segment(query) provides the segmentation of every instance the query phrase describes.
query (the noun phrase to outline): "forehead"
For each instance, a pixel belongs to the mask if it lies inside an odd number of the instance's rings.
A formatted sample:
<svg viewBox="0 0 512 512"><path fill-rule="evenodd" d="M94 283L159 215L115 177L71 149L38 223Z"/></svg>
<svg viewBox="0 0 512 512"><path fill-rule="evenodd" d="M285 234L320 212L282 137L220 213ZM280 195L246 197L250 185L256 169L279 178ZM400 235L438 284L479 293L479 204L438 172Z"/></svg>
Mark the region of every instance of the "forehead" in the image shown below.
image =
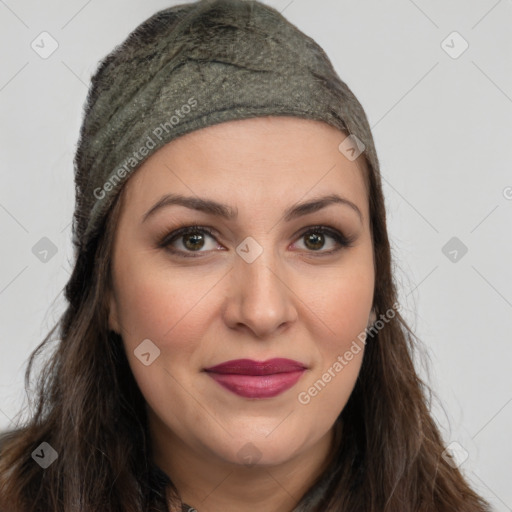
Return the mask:
<svg viewBox="0 0 512 512"><path fill-rule="evenodd" d="M345 133L323 122L288 116L278 117L269 116L225 122L189 133L170 142L150 156L133 175L127 184L128 205L148 206L149 201L155 201L165 193L172 192L220 199L238 205L238 209L243 209L244 204L253 208L257 205L289 204L311 196L337 192L357 203L364 216L368 215L368 202L365 175L367 169L363 155L351 162L339 149L340 143L347 137Z"/></svg>

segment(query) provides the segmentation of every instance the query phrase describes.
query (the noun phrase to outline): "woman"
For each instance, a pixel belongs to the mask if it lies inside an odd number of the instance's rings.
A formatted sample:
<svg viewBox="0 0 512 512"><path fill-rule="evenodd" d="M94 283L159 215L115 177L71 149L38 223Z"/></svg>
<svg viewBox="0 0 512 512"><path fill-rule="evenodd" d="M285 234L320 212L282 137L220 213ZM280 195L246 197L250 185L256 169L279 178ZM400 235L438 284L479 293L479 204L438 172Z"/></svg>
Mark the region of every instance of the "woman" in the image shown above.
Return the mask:
<svg viewBox="0 0 512 512"><path fill-rule="evenodd" d="M92 81L76 156L76 206L73 229L77 263L65 290L69 305L61 321L32 355L27 373L40 350L59 328L58 346L41 375L37 412L28 424L4 436L0 460L0 509L12 512L45 511L320 511L484 511L490 508L472 490L447 455L438 430L429 412L425 389L412 366L413 334L400 314L393 278L379 165L367 119L359 102L337 75L323 50L273 9L258 2L235 0L202 1L162 10L140 26L102 62Z"/></svg>

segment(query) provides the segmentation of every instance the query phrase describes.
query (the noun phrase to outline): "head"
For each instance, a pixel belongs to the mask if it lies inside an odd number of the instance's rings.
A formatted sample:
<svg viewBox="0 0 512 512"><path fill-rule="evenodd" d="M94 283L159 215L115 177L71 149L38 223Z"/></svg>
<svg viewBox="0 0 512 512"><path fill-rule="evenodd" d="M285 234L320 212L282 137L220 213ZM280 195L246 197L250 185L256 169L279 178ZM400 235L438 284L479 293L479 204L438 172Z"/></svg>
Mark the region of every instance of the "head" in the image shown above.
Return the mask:
<svg viewBox="0 0 512 512"><path fill-rule="evenodd" d="M121 335L132 372L147 403L153 435L175 438L203 456L241 465L243 447L252 443L260 453L258 464L273 465L300 456L331 432L353 389L363 360L364 345L358 336L366 330L373 303L375 278L366 165L360 160L349 161L338 149L346 135L326 123L294 117L268 117L231 121L195 131L171 142L153 154L127 182L115 231L111 262L109 328ZM302 363L307 369L296 385L276 396L260 399L240 396L214 383L207 369L226 361L244 359L263 361L274 358L288 358ZM154 208L165 197L172 194L222 203L235 215L229 218L175 204ZM314 397L307 391L353 346L353 358ZM304 208L288 219L287 210L334 195L345 202L332 202L317 210ZM149 365L141 363L138 345L149 338L159 356ZM198 230L176 236L179 228L196 225L209 227L211 234ZM325 233L313 226L326 226Z"/></svg>
<svg viewBox="0 0 512 512"><path fill-rule="evenodd" d="M78 185L75 242L79 253L98 236L101 219L108 218L115 202L120 201L118 221L114 222L108 297L109 329L121 337L133 375L144 397L153 435L172 437L210 457L234 464L249 442L261 452L260 464L275 464L298 455L333 436L334 426L355 385L364 356L364 330L375 317L375 260L370 203L372 183L379 180L375 149L364 111L354 95L337 76L329 60L317 44L283 19L276 11L258 3L225 0L163 11L129 37L124 52L113 53L105 62L90 93L87 116L98 121L84 123L76 160ZM245 400L212 383L209 367L234 359L268 360L275 358L293 359L306 368L298 384L271 400ZM205 247L216 242L208 256L192 259L172 247L183 246L183 235L169 243L172 232L195 225L209 225L213 233L203 233ZM170 194L222 203L232 216L209 215L177 205L151 210ZM343 198L307 215L286 214L302 204L330 196ZM137 351L149 343L159 355L154 364L142 365ZM123 85L123 95L137 98L120 111L116 82ZM314 401L312 394L330 368L332 381ZM132 78L127 73L143 63L146 71ZM127 156L145 157L135 169ZM305 227L327 226L326 232L305 231ZM353 346L350 363L339 360ZM254 259L240 250L249 242ZM289 419L277 430L283 411ZM344 366L335 380L332 367ZM173 396L174 412L166 398ZM119 133L124 137L105 140Z"/></svg>
<svg viewBox="0 0 512 512"><path fill-rule="evenodd" d="M337 473L321 510L425 510L486 510L458 473L442 459L443 443L429 412L423 384L412 366L413 335L398 310L379 167L372 135L362 105L336 73L322 49L273 9L257 2L223 0L181 5L154 15L103 61L92 82L76 157L77 200L74 221L75 269L65 289L69 305L60 325L60 343L40 379L39 410L21 440L10 448L11 461L21 457L27 447L47 440L61 455L47 471L43 506L56 511L84 502L84 510L166 510L165 498L180 502L172 481L162 470L152 443L168 440L226 465L241 464L247 446L258 452L258 464L270 466L301 456L323 439L334 441L331 462ZM232 393L212 380L206 369L232 359L266 360L275 357L297 360L306 368L294 386L269 399L255 400ZM209 212L160 202L167 194L224 204ZM299 207L327 196L343 198L316 208ZM171 131L161 119L176 111L178 120ZM13 477L4 484L21 500L15 490L20 481ZM355 159L351 136L365 148ZM25 486L38 485L34 469ZM186 233L176 231L185 226L202 226Z"/></svg>

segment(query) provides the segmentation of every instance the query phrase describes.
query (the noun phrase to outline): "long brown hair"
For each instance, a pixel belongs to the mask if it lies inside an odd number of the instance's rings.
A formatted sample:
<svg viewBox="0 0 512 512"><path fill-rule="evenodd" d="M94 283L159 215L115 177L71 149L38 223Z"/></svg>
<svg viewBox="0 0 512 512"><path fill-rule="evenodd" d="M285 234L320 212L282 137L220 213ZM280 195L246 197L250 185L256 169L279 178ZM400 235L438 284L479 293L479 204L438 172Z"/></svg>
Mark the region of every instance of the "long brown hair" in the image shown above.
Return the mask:
<svg viewBox="0 0 512 512"><path fill-rule="evenodd" d="M162 512L181 510L181 500L172 482L153 462L144 399L130 370L121 337L108 329L108 293L111 288L111 253L123 197L124 188L113 204L98 235L78 253L72 274L65 288L65 296L69 305L59 321L30 356L25 376L27 389L37 389L30 418L3 436L0 460L0 511L16 512ZM397 310L385 327L369 335L359 376L350 398L334 427L342 430L342 441L333 457L336 474L321 503L312 511L389 512L483 512L491 509L470 487L459 470L448 463L442 455L445 448L439 431L430 413L430 392L415 370L412 357L418 340ZM378 317L393 308L397 301L384 199L376 155L369 159L363 154L367 164L365 172L370 210L376 278L373 306ZM48 443L58 456L50 466L43 470L31 456L42 443ZM45 363L35 383L31 384L34 365L48 351ZM142 44L155 36L141 31L137 43Z"/></svg>

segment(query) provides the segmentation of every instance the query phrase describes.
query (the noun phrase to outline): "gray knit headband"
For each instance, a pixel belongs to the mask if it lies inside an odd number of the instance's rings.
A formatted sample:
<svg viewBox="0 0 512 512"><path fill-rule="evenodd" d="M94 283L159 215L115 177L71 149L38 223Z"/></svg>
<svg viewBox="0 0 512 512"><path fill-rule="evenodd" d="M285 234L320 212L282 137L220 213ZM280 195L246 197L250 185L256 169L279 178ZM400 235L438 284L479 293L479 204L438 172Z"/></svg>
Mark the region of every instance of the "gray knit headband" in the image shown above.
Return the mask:
<svg viewBox="0 0 512 512"><path fill-rule="evenodd" d="M76 250L81 251L97 236L112 203L126 180L150 155L175 138L210 125L231 120L270 115L289 115L323 121L350 134L365 151L366 159L375 172L379 170L371 132L362 106L344 82L340 80L326 54L316 43L283 17L277 10L256 1L242 0L203 0L175 6L157 13L134 30L123 43L103 59L94 75L84 110L84 117L75 159L76 206L74 215L73 240Z"/></svg>

